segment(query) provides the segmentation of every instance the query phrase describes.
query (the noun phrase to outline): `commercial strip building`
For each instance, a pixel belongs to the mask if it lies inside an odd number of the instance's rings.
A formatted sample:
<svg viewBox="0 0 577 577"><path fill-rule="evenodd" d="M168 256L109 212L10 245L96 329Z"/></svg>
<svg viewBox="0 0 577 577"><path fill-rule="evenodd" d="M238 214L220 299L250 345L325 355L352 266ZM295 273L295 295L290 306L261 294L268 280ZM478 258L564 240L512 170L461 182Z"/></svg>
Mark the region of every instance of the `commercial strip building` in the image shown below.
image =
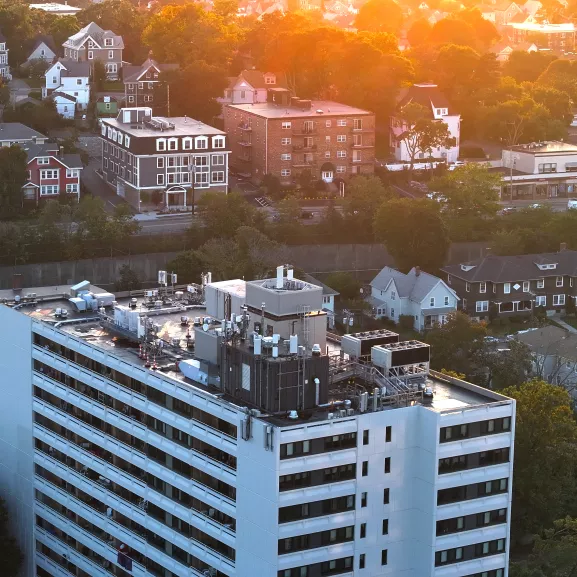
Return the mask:
<svg viewBox="0 0 577 577"><path fill-rule="evenodd" d="M502 168L490 169L502 173L501 196L502 200L536 200L550 198L577 198L577 145L559 141L546 142L530 143L511 147L502 151Z"/></svg>
<svg viewBox="0 0 577 577"><path fill-rule="evenodd" d="M102 173L106 181L115 187L118 194L139 210L145 202L142 192L160 191L166 207L184 208L191 206L195 193L196 198L206 190L226 193L228 185L228 162L227 135L222 131L187 117L154 117L150 107L122 108L116 118L102 119L101 124L102 156Z"/></svg>
<svg viewBox="0 0 577 577"><path fill-rule="evenodd" d="M345 179L357 174L370 174L374 173L375 141L375 117L373 113L336 102L304 100L291 96L291 92L284 88L268 88L268 101L263 103L231 104L224 106L224 127L230 139L231 155L231 166L242 175L259 183L266 173L278 177L283 184L296 184L303 172L308 171L313 181L322 180L329 183L338 178Z"/></svg>
<svg viewBox="0 0 577 577"><path fill-rule="evenodd" d="M516 402L494 392L429 371L429 346L415 341L403 342L392 332L352 335L343 340L343 354L326 352L322 288L300 280L281 267L273 279L225 282L172 290L161 273L159 289L128 298L115 297L85 282L72 286L1 292L0 320L11 330L3 332L0 362L3 367L0 444L0 482L26 558L25 574L55 577L157 576L162 577L298 577L385 575L507 577ZM208 313L223 320L190 326L203 299Z"/></svg>

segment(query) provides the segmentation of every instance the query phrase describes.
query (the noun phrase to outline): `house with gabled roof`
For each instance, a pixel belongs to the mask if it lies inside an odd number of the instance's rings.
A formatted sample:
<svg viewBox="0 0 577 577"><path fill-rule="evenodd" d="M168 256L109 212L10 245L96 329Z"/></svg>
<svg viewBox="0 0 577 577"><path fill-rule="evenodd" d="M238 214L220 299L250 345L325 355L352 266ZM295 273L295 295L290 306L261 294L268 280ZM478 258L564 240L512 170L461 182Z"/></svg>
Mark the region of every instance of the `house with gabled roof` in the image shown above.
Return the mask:
<svg viewBox="0 0 577 577"><path fill-rule="evenodd" d="M47 69L45 76L45 85L42 91L43 98L52 98L55 102L58 113L67 118L73 118L77 109L83 110L87 108L90 98L90 63L61 58Z"/></svg>
<svg viewBox="0 0 577 577"><path fill-rule="evenodd" d="M224 93L224 97L217 100L223 105L230 104L251 104L267 102L268 94L268 89L275 88L284 87L284 84L280 82L276 74L269 72L264 73L254 69L252 70L243 70L237 77L229 77L229 83Z"/></svg>
<svg viewBox="0 0 577 577"><path fill-rule="evenodd" d="M158 95L158 88L162 80L161 75L165 72L178 69L178 64L161 64L150 57L140 66L125 65L123 71L123 80L125 88L125 101L128 107L135 107L142 106L155 107L154 99L155 91ZM164 108L161 112L166 112L166 104L167 98L165 97L162 103L157 103L158 106L164 104Z"/></svg>
<svg viewBox="0 0 577 577"><path fill-rule="evenodd" d="M52 35L38 35L33 42L29 55L24 65L25 66L29 65L35 62L42 61L48 63L52 63L57 55L57 51Z"/></svg>
<svg viewBox="0 0 577 577"><path fill-rule="evenodd" d="M104 30L94 22L92 22L70 37L63 44L65 58L80 62L87 62L92 63L96 60L100 60L104 64L108 78L114 80L118 78L122 67L122 53L124 48L124 44L122 36L116 34L110 30Z"/></svg>
<svg viewBox="0 0 577 577"><path fill-rule="evenodd" d="M400 316L412 316L415 330L420 331L431 328L436 324L444 324L449 314L456 311L459 298L453 289L446 284L442 279L422 271L418 267L414 267L406 274L390 267L384 267L370 283L371 291L368 301L372 306L374 318L382 318L386 317L398 323Z"/></svg>
<svg viewBox="0 0 577 577"><path fill-rule="evenodd" d="M481 6L480 10L484 18L492 22L496 25L503 25L509 23L515 18L526 15L521 6L522 5L510 0L500 0L490 5Z"/></svg>
<svg viewBox="0 0 577 577"><path fill-rule="evenodd" d="M57 143L38 143L28 142L20 145L26 152L28 161L28 178L22 189L24 200L38 205L42 200L55 198L64 193L78 202L80 194L80 176L83 166L79 154L64 154Z"/></svg>
<svg viewBox="0 0 577 577"><path fill-rule="evenodd" d="M492 313L496 316L531 315L538 306L549 315L564 311L568 298L577 299L577 251L567 250L566 244L562 242L559 252L523 255L502 256L489 254L480 259L459 264L445 266L441 270L447 274L447 283L461 297L461 309L474 317L486 320Z"/></svg>
<svg viewBox="0 0 577 577"><path fill-rule="evenodd" d="M403 134L410 128L403 118L402 112L404 107L411 103L417 103L425 108L429 117L437 121L445 123L449 129L450 137L454 138L455 145L447 148L441 147L433 151L433 158L443 159L449 162L454 162L459 158L460 136L460 115L456 112L443 93L436 84L423 83L412 86L401 93L398 101L395 115L390 118L390 143L391 151L399 162L408 162L412 159L406 143L403 139ZM424 159L429 158L429 152L417 150L416 159Z"/></svg>

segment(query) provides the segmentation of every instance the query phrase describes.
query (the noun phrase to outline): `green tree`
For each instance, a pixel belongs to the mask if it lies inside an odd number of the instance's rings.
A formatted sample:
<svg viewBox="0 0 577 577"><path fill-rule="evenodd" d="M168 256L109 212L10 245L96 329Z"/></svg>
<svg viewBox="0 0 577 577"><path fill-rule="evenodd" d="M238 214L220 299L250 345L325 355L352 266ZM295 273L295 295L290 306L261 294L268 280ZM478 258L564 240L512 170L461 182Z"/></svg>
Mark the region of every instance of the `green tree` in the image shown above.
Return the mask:
<svg viewBox="0 0 577 577"><path fill-rule="evenodd" d="M243 196L234 192L227 195L209 192L202 195L197 205L198 212L206 228L207 235L212 238L232 238L241 226L253 227L261 230L265 229L265 219L262 213L248 203Z"/></svg>
<svg viewBox="0 0 577 577"><path fill-rule="evenodd" d="M0 498L0 562L2 566L2 575L5 577L16 577L19 573L21 565L23 560L23 556L15 538L12 536L9 525L9 517L7 508L4 500Z"/></svg>
<svg viewBox="0 0 577 577"><path fill-rule="evenodd" d="M412 23L407 32L407 39L411 47L419 46L419 45L427 43L432 27L431 23L425 18L419 18Z"/></svg>
<svg viewBox="0 0 577 577"><path fill-rule="evenodd" d="M276 237L283 241L288 241L289 239L302 236L303 230L303 226L300 218L302 210L300 206L299 202L295 196L287 196L277 204L277 220L274 225Z"/></svg>
<svg viewBox="0 0 577 577"><path fill-rule="evenodd" d="M568 93L573 101L577 100L577 66L574 61L562 59L557 59L552 61L541 75L537 78L537 84L552 87L562 91Z"/></svg>
<svg viewBox="0 0 577 577"><path fill-rule="evenodd" d="M575 574L577 567L577 519L568 516L554 521L553 528L548 528L536 536L532 551L528 559L510 563L509 577L570 577Z"/></svg>
<svg viewBox="0 0 577 577"><path fill-rule="evenodd" d="M486 327L482 324L472 321L470 317L462 312L449 313L446 324L437 325L427 333L426 341L431 347L431 366L437 370L452 371L463 374L469 379L475 379L479 373L478 356L484 349L485 344L483 339L486 335Z"/></svg>
<svg viewBox="0 0 577 577"><path fill-rule="evenodd" d="M374 216L379 207L386 201L394 198L393 193L385 187L379 177L359 175L351 179L345 186L345 195L343 203L343 211L345 219L345 228L359 241L371 242L373 238L373 224Z"/></svg>
<svg viewBox="0 0 577 577"><path fill-rule="evenodd" d="M408 178L412 180L413 166L418 153L425 153L430 157L435 148L444 147L449 147L455 144L455 139L451 137L450 132L446 123L437 121L430 117L430 111L420 104L415 102L411 102L402 108L399 115L403 123L405 130L398 136L397 140L405 146L409 156L409 173Z"/></svg>
<svg viewBox="0 0 577 577"><path fill-rule="evenodd" d="M501 391L516 400L516 413L512 529L517 536L539 531L543 527L549 526L557 519L566 514L574 514L576 509L577 437L577 426L571 406L571 399L566 389L537 379Z"/></svg>
<svg viewBox="0 0 577 577"><path fill-rule="evenodd" d="M520 50L514 50L510 55L509 59L503 64L503 76L509 76L513 78L518 82L534 82L547 68L552 61L558 59L555 55L540 51L532 52L528 52Z"/></svg>
<svg viewBox="0 0 577 577"><path fill-rule="evenodd" d="M494 254L504 256L520 255L525 253L523 236L517 231L513 230L507 230L503 231L498 231L494 233L491 239L491 252Z"/></svg>
<svg viewBox="0 0 577 577"><path fill-rule="evenodd" d="M449 242L447 231L439 212L437 204L426 199L408 199L404 198L393 200L383 203L376 213L374 223L375 236L384 243L399 269L406 271L417 265L426 271L434 273L445 263Z"/></svg>
<svg viewBox="0 0 577 577"><path fill-rule="evenodd" d="M200 281L201 273L206 272L204 269L204 264L199 255L197 250L190 250L180 253L173 259L166 264L167 271L174 272L178 275L179 282L192 282L199 283Z"/></svg>
<svg viewBox="0 0 577 577"><path fill-rule="evenodd" d="M93 60L92 73L92 78L94 86L95 91L100 92L104 90L104 88L107 76L106 69L104 62L99 59Z"/></svg>
<svg viewBox="0 0 577 577"><path fill-rule="evenodd" d="M526 380L532 369L532 358L530 349L526 344L516 340L513 340L508 343L508 350L496 350L488 344L481 354L480 362L488 369L487 384L490 388L499 389L514 386Z"/></svg>
<svg viewBox="0 0 577 577"><path fill-rule="evenodd" d="M121 291L130 291L139 289L141 287L141 283L138 274L128 265L123 265L119 271L119 278L115 285L115 290L120 292Z"/></svg>
<svg viewBox="0 0 577 577"><path fill-rule="evenodd" d="M359 31L389 32L395 34L399 32L403 22L403 14L402 9L398 3L393 0L369 0L362 5L355 19L355 26Z"/></svg>
<svg viewBox="0 0 577 577"><path fill-rule="evenodd" d="M20 122L44 134L61 127L67 123L58 113L55 104L53 100L44 100L40 105L36 105L27 103L22 105L10 106L6 107L3 112L3 122Z"/></svg>
<svg viewBox="0 0 577 577"><path fill-rule="evenodd" d="M22 188L27 179L27 153L20 147L14 144L13 146L0 148L0 205L4 214L13 214L19 211L23 205L23 199Z"/></svg>
<svg viewBox="0 0 577 577"><path fill-rule="evenodd" d="M475 163L469 163L452 171L446 172L443 176L433 179L430 185L431 189L440 192L445 198L445 208L449 216L463 218L472 217L494 217L499 209L499 190L501 182L501 175L490 172L486 165Z"/></svg>
<svg viewBox="0 0 577 577"><path fill-rule="evenodd" d="M162 97L159 101L163 114L168 115L168 101L166 84L170 87L170 116L186 116L207 123L214 123L214 117L220 113L221 106L216 99L222 95L228 83L225 70L221 67L210 64L205 61L196 61L181 69L168 71L161 75L160 89Z"/></svg>
<svg viewBox="0 0 577 577"><path fill-rule="evenodd" d="M350 300L355 300L361 297L360 289L362 288L362 283L350 273L344 272L336 272L328 275L324 281L326 285L340 293L341 299Z"/></svg>

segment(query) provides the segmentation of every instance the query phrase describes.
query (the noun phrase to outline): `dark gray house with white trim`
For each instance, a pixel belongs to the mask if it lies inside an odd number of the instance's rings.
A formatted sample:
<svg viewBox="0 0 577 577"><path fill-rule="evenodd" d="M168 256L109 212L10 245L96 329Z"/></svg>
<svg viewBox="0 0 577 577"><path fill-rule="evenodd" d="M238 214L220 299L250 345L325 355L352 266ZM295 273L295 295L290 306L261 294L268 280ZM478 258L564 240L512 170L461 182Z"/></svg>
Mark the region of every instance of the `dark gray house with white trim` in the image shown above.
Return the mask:
<svg viewBox="0 0 577 577"><path fill-rule="evenodd" d="M150 107L122 108L115 118L101 120L102 160L102 172L107 182L115 187L118 195L122 196L136 208L140 210L151 192L158 191L162 193L164 205L169 208L186 208L192 205L193 192L196 199L205 191L227 192L228 183L228 158L229 152L226 133L220 130L188 117L154 117Z"/></svg>
<svg viewBox="0 0 577 577"><path fill-rule="evenodd" d="M577 251L567 250L565 243L561 243L560 252L526 255L500 256L489 254L481 259L465 263L445 266L441 270L447 274L447 284L453 288L460 298L460 308L473 317L488 319L491 313L497 316L531 315L536 307L543 306L549 315L563 311L568 298L577 298Z"/></svg>

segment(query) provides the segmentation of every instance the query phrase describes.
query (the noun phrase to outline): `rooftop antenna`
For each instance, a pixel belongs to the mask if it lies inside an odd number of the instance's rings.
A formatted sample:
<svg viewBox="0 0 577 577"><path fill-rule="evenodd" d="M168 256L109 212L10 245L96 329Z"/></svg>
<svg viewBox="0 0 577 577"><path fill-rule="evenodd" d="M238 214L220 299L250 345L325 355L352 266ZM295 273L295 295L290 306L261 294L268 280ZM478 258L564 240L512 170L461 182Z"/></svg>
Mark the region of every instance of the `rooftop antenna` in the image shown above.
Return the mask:
<svg viewBox="0 0 577 577"><path fill-rule="evenodd" d="M262 302L261 309L261 336L264 336L264 329L265 309L265 302Z"/></svg>

